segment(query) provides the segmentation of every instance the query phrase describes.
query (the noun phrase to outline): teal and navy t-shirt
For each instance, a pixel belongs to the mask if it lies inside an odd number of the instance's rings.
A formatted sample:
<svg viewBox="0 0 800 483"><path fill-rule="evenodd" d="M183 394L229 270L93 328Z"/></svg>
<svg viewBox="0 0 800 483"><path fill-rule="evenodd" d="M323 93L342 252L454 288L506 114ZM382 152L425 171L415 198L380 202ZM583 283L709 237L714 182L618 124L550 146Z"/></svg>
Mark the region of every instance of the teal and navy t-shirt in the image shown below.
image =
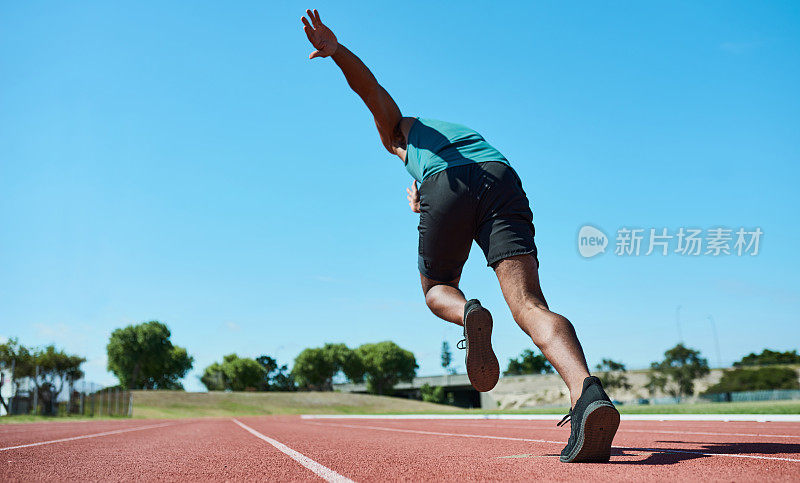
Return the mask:
<svg viewBox="0 0 800 483"><path fill-rule="evenodd" d="M406 169L416 180L421 182L430 176L451 167L481 162L496 161L509 164L505 157L493 147L477 132L465 126L447 122L429 119L418 118L412 126L408 136L406 155Z"/></svg>

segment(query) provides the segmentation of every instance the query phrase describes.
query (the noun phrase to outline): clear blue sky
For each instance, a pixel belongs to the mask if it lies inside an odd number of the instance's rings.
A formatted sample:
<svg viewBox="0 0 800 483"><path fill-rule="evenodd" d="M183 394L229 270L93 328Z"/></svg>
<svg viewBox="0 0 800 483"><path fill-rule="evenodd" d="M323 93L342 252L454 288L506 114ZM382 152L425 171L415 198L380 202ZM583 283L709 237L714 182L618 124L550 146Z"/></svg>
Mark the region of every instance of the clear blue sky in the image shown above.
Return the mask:
<svg viewBox="0 0 800 483"><path fill-rule="evenodd" d="M88 357L87 378L106 384L115 380L105 369L105 345L112 329L156 318L170 325L174 341L195 356L195 370L184 380L188 389L201 389L197 376L206 365L232 351L249 357L267 353L289 364L301 349L329 342L362 343L391 339L416 354L422 375L440 372L439 351L443 338L455 345L461 331L429 314L421 295L416 267L417 217L408 210L404 189L410 180L399 160L383 151L368 112L330 60L307 60L310 49L299 22L306 5L286 2L4 2L0 8L0 337L18 336L27 345L54 343ZM683 339L717 364L708 314L717 322L723 365L761 348L795 349L800 341L799 226L800 189L800 3L735 1L626 4L523 2L487 8L487 2L461 2L458 7L428 2L370 2L367 8L327 1L314 5L342 42L363 58L405 113L464 123L482 133L518 170L534 206L543 288L552 308L574 321L591 365L606 356L642 368L677 342L676 307L680 305ZM619 257L610 252L590 260L579 257L575 235L588 222L612 236L618 227L760 227L764 233L758 257ZM479 249L474 246L461 283L468 296L480 298L495 314L495 347L502 362L533 345L513 322Z"/></svg>

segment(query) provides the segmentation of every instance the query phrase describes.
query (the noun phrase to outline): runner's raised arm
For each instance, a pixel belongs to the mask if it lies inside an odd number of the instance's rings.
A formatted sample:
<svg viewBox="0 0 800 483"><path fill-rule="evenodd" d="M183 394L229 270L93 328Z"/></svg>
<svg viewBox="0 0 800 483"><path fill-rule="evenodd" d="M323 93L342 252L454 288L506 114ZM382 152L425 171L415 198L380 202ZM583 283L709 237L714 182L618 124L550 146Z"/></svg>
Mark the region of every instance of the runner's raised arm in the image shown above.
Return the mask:
<svg viewBox="0 0 800 483"><path fill-rule="evenodd" d="M305 32L310 42L317 49L310 54L309 58L323 57L331 57L342 71L351 89L357 93L372 113L382 142L386 149L391 153L403 157L405 145L405 138L399 126L402 116L400 110L390 95L377 81L371 72L355 54L339 43L333 32L321 22L317 9L305 11L311 22L306 17L302 17ZM403 156L398 152L399 148L403 150Z"/></svg>

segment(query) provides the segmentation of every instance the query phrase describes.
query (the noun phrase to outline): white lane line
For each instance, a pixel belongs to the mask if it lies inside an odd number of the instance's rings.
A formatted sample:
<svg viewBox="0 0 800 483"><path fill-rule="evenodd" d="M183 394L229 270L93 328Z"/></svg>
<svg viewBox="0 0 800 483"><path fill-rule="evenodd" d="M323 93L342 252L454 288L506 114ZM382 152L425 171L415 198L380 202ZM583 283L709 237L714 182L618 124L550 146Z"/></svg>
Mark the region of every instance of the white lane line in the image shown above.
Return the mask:
<svg viewBox="0 0 800 483"><path fill-rule="evenodd" d="M75 429L80 429L81 426L102 425L102 419L95 421L79 421L59 423L53 422L43 423L44 425L37 423L7 423L14 426L8 429L0 429L0 436L8 434L23 433L46 432ZM125 426L133 426L141 421L132 420L129 424L125 424ZM121 420L116 422L122 423ZM36 425L29 427L25 426Z"/></svg>
<svg viewBox="0 0 800 483"><path fill-rule="evenodd" d="M298 452L278 441L268 437L241 422L236 419L232 419L232 421L255 436L267 442L305 467L323 479L329 482L354 483L354 482L331 469L317 462Z"/></svg>
<svg viewBox="0 0 800 483"><path fill-rule="evenodd" d="M639 421L743 421L768 422L778 421L785 422L800 422L800 414L621 414L622 420ZM561 420L564 415L552 414L548 415L510 414L429 414L425 415L403 414L401 415L301 415L301 419L454 419L463 419L482 420L486 419L505 420Z"/></svg>
<svg viewBox="0 0 800 483"><path fill-rule="evenodd" d="M780 435L770 434L738 433L710 432L687 431L669 430L648 430L626 429L619 429L617 433L652 433L675 434L707 435L714 436L728 436L751 437L793 438L800 438L800 435ZM492 427L500 429L523 429L538 430L563 431L563 428L553 427L534 426L506 425L500 424ZM485 427L485 425L475 422L460 422L459 425L467 425L475 427Z"/></svg>
<svg viewBox="0 0 800 483"><path fill-rule="evenodd" d="M512 437L484 435L478 435L440 432L381 427L376 426L358 425L352 425L332 423L325 423L310 422L306 423L323 426L335 426L360 429L361 428L398 432L432 435L443 436L451 436L477 438L488 439L506 440L532 442L536 442L556 444L564 444L564 441L554 441L535 439Z"/></svg>
<svg viewBox="0 0 800 483"><path fill-rule="evenodd" d="M784 438L800 438L800 435L783 435L763 434L741 433L731 433L709 432L682 431L662 430L647 430L626 429L618 431L623 432L648 433L681 434L701 435L718 436L728 436L751 437L761 437Z"/></svg>
<svg viewBox="0 0 800 483"><path fill-rule="evenodd" d="M565 441L552 441L535 439L482 435L451 433L404 429L362 425L352 425L332 423L307 422L307 424L313 424L323 426L336 426L359 429L368 429L421 434L473 438L496 439L529 442L537 442L564 445ZM752 455L717 453L713 453L690 450L683 450L660 448L640 448L615 446L614 449L637 451L642 451L654 453L667 453L690 454L701 456L713 456L732 457L750 459L773 460L795 462L800 462L800 459Z"/></svg>
<svg viewBox="0 0 800 483"><path fill-rule="evenodd" d="M171 423L163 423L159 424L135 427L103 432L65 438L47 441L32 443L0 448L0 451L4 451L37 446L64 442L99 437L128 432L155 428L173 425L176 423L169 422Z"/></svg>

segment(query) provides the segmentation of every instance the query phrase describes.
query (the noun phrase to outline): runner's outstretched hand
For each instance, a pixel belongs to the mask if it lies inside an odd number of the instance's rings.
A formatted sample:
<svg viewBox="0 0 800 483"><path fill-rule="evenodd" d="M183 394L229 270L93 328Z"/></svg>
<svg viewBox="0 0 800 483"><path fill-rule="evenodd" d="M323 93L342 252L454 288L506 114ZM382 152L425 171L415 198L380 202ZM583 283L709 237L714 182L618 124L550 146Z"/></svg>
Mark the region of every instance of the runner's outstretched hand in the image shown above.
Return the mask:
<svg viewBox="0 0 800 483"><path fill-rule="evenodd" d="M414 180L410 188L406 188L407 194L407 198L409 202L409 206L414 213L420 213L420 196L418 191L417 182L418 181Z"/></svg>
<svg viewBox="0 0 800 483"><path fill-rule="evenodd" d="M316 9L312 11L307 9L306 14L311 20L311 24L303 15L302 20L304 26L304 30L310 42L316 50L309 55L309 60L318 57L327 57L334 54L339 44L336 37L332 31L321 22L319 14Z"/></svg>

